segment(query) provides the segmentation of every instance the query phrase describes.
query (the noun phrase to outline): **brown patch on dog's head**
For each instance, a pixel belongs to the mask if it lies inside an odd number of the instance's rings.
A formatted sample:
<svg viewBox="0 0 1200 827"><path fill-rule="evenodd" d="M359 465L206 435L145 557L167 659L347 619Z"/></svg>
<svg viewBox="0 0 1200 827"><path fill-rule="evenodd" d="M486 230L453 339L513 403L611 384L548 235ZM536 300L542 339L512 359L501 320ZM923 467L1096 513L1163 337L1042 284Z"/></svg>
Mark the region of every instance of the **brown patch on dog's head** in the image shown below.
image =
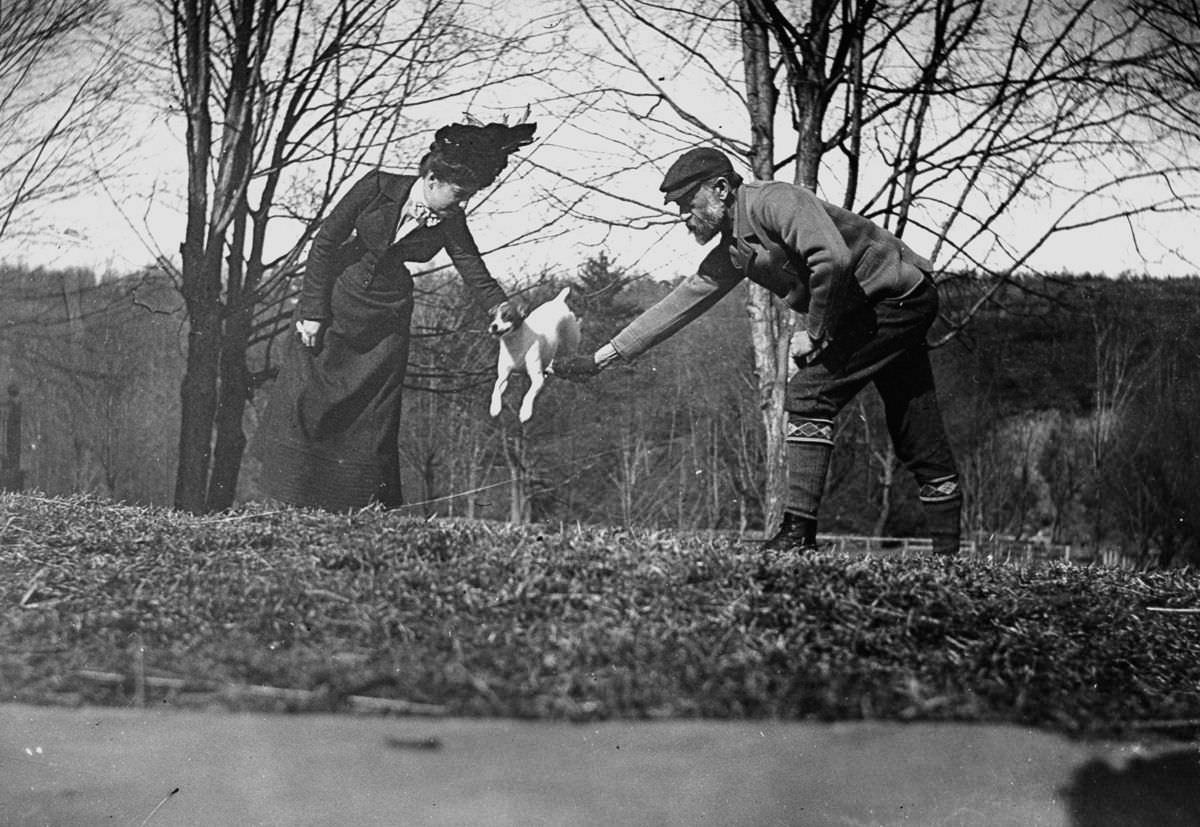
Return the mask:
<svg viewBox="0 0 1200 827"><path fill-rule="evenodd" d="M491 320L488 328L490 333L497 336L502 336L517 328L522 322L524 315L523 309L517 302L505 301L496 306L491 313Z"/></svg>

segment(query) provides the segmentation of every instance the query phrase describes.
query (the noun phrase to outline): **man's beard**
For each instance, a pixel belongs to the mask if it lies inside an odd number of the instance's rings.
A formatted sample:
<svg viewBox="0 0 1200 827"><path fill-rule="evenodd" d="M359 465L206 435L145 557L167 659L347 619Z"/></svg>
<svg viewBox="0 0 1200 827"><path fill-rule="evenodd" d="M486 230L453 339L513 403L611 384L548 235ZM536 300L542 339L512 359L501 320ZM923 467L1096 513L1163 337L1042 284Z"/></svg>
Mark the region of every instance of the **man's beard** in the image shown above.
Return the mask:
<svg viewBox="0 0 1200 827"><path fill-rule="evenodd" d="M699 244L706 244L720 233L725 214L725 206L711 195L705 204L693 210L686 223L687 228Z"/></svg>

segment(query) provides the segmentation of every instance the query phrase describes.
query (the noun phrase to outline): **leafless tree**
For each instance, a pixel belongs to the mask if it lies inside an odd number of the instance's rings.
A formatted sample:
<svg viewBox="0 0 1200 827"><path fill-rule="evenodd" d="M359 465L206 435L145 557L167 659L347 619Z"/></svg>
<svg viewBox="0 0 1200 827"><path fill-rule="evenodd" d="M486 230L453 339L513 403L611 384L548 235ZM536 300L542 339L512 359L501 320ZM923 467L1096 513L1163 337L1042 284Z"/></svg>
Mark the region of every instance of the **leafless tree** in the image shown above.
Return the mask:
<svg viewBox="0 0 1200 827"><path fill-rule="evenodd" d="M1193 564L1200 560L1200 507L1194 494L1200 484L1200 467L1195 460L1200 452L1200 431L1195 414L1200 395L1190 355L1175 351L1154 361L1143 389L1130 404L1130 414L1123 419L1107 459L1106 483L1110 491L1102 506L1109 512L1109 528L1127 541L1126 552L1132 551L1140 564L1167 567L1178 561Z"/></svg>
<svg viewBox="0 0 1200 827"><path fill-rule="evenodd" d="M165 40L169 43L179 103L187 124L187 219L179 275L189 326L188 368L182 384L183 409L175 503L192 511L218 510L232 503L246 441L241 424L249 394L270 366L252 367L247 357L254 345L267 345L287 322L283 304L317 222L345 180L421 141L428 126L423 117L456 98L469 105L467 94L532 72L523 32L505 34L496 19L457 0L428 0L415 4L391 0L344 0L318 5L292 0L158 0ZM274 244L281 220L290 220L291 237L280 252Z"/></svg>
<svg viewBox="0 0 1200 827"><path fill-rule="evenodd" d="M1149 352L1147 331L1131 329L1131 325L1118 317L1111 306L1100 305L1092 310L1091 319L1093 337L1095 374L1092 414L1088 429L1088 444L1093 496L1093 542L1098 550L1105 531L1107 480L1119 433L1132 403L1143 386L1147 376L1144 366L1155 362L1155 355Z"/></svg>
<svg viewBox="0 0 1200 827"><path fill-rule="evenodd" d="M715 144L744 159L756 177L770 178L789 168L792 179L887 226L944 267L979 271L976 299L949 325L951 336L1015 274L1030 269L1038 253L1070 232L1105 224L1134 228L1142 215L1194 211L1200 202L1193 130L1168 100L1147 93L1161 47L1147 37L1148 15L1134 7L1083 0L909 0L897 4L866 0L790 2L775 0L719 0L674 6L646 0L574 1L602 42L594 55L608 82L586 94L605 96L594 108L611 123L620 117L635 123L638 137L621 142L627 167L658 167L682 147L699 142ZM749 302L768 451L768 492L781 491L782 393L790 319L757 292ZM630 226L649 226L669 220L659 207L622 195ZM1031 209L1042 222L1030 235L1014 234ZM598 199L614 188L598 179L588 182ZM596 129L604 137L619 131Z"/></svg>
<svg viewBox="0 0 1200 827"><path fill-rule="evenodd" d="M28 484L48 493L87 492L129 501L161 502L169 476L170 439L165 433L177 417L178 396L168 391L180 368L179 330L170 308L178 301L169 281L160 274L146 273L98 283L91 272L79 269L54 271L2 266L0 276L0 374L19 384L24 405L23 429Z"/></svg>
<svg viewBox="0 0 1200 827"><path fill-rule="evenodd" d="M1130 0L1133 8L1145 22L1148 58L1143 59L1141 54L1115 62L1131 76L1142 81L1137 91L1146 101L1146 109L1152 116L1152 135L1172 147L1195 154L1194 143L1200 136L1200 6L1193 0ZM1200 269L1200 262L1190 259L1182 244L1174 248L1175 255L1184 260L1194 269Z"/></svg>
<svg viewBox="0 0 1200 827"><path fill-rule="evenodd" d="M1085 488L1091 484L1092 467L1089 461L1092 421L1064 415L1057 410L1046 415L1048 434L1042 445L1037 463L1038 471L1045 483L1050 509L1051 542L1072 542L1073 536L1064 536L1065 532L1074 528L1071 521L1072 514Z"/></svg>
<svg viewBox="0 0 1200 827"><path fill-rule="evenodd" d="M113 21L107 0L6 0L0 10L0 133L5 137L0 144L0 240L18 234L47 230L37 217L38 208L77 192L94 176L107 148L114 140L110 127L120 108L115 94L120 75L115 71L116 52L103 34Z"/></svg>

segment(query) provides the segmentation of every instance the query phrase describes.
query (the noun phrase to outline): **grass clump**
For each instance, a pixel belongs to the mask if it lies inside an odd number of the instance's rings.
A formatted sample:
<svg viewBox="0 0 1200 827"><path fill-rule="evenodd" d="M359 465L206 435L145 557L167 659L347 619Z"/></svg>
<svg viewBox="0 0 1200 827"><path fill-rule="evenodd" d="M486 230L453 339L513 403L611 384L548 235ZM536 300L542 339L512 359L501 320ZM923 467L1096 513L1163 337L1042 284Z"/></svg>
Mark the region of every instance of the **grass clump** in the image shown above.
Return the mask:
<svg viewBox="0 0 1200 827"><path fill-rule="evenodd" d="M366 711L562 719L691 717L841 720L876 719L1014 722L1081 735L1107 736L1150 731L1190 738L1200 729L1200 580L1190 571L1146 573L1054 563L1015 566L976 559L874 558L835 553L765 558L735 538L584 527L524 527L446 521L422 522L375 510L340 516L300 510L246 510L208 518L88 500L0 494L0 698L34 703L165 704L297 710Z"/></svg>

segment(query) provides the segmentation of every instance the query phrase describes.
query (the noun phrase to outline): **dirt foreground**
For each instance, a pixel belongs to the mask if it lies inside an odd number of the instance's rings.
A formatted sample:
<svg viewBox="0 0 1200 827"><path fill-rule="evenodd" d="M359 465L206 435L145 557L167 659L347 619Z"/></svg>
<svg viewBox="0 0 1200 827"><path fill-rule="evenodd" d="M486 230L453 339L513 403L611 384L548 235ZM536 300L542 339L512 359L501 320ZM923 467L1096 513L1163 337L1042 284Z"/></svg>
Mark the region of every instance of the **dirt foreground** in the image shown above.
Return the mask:
<svg viewBox="0 0 1200 827"><path fill-rule="evenodd" d="M677 721L576 724L498 720L374 718L321 715L296 716L0 705L0 825L68 827L105 824L195 827L243 825L774 825L1070 825L1200 825L1200 754L1194 746L1151 749L1133 744L1087 744L1032 730L1006 726Z"/></svg>

